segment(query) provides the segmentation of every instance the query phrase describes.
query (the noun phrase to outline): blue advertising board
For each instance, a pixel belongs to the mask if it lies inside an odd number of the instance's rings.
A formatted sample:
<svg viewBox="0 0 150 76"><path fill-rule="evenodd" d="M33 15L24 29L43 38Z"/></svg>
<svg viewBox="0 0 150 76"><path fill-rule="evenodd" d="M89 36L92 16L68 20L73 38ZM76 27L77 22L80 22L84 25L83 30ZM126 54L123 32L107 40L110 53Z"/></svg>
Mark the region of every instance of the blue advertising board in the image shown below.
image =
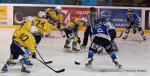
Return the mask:
<svg viewBox="0 0 150 76"><path fill-rule="evenodd" d="M128 24L127 23L125 18L127 14L127 9L114 9L104 8L100 8L99 13L100 14L104 14L108 16L109 17L109 21L112 22L113 25L117 28L126 28L124 27ZM134 12L138 14L139 16L140 18L142 14L142 10L138 9L134 9Z"/></svg>

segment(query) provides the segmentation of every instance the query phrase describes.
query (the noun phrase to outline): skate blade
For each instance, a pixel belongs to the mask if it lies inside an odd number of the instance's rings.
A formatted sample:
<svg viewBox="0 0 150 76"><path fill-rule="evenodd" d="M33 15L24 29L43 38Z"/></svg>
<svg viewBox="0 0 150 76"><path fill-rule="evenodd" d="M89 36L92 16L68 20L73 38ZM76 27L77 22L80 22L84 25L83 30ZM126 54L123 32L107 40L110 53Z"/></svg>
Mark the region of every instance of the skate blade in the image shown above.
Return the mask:
<svg viewBox="0 0 150 76"><path fill-rule="evenodd" d="M118 71L120 69L122 69L122 65L118 65L117 67Z"/></svg>

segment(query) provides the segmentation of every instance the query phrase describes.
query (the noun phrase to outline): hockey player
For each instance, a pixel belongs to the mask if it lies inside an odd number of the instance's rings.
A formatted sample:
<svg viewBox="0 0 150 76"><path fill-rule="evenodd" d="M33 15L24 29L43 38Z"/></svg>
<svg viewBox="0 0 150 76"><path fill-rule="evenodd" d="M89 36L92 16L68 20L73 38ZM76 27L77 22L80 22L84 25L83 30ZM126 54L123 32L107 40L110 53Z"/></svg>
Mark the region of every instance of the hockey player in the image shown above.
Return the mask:
<svg viewBox="0 0 150 76"><path fill-rule="evenodd" d="M113 49L112 48L111 43L111 39L108 31L112 28L112 26L110 22L106 21L106 19L102 17L101 17L99 21L98 22L97 21L95 25L91 26L92 38L93 41L92 42L89 48L88 57L88 63L86 63L86 66L91 66L92 65L94 52L96 50L100 47L103 46L108 54L110 55L110 57L115 65L116 65L117 68L121 68L121 65L117 62L117 58L115 53Z"/></svg>
<svg viewBox="0 0 150 76"><path fill-rule="evenodd" d="M55 9L47 8L45 12L46 12L46 19L48 19L49 23L53 24L52 25L57 27L57 28L60 32L63 37L65 36L63 33L63 28L65 27L62 27L66 24L63 24L64 13L62 12L62 8L60 6L56 6Z"/></svg>
<svg viewBox="0 0 150 76"><path fill-rule="evenodd" d="M31 26L36 26L38 28L38 32L34 33L33 34L36 40L36 44L40 44L39 43L44 36L49 34L50 32L50 28L51 24L49 23L47 19L45 19L46 17L46 13L42 11L39 11L38 13L38 17L34 16L33 17L31 16L27 17L27 18L23 26L21 27L27 30L29 30Z"/></svg>
<svg viewBox="0 0 150 76"><path fill-rule="evenodd" d="M128 24L127 28L126 26L125 34L123 38L125 41L128 37L128 33L129 34L131 27L133 30L134 35L138 29L138 31L139 31L144 41L145 39L146 41L146 37L144 36L144 32L143 32L141 24L141 20L139 16L135 13L133 9L129 8L128 11L126 18L126 20Z"/></svg>
<svg viewBox="0 0 150 76"><path fill-rule="evenodd" d="M22 61L21 65L22 64L21 72L24 72L29 73L31 72L26 69L28 65L29 66L30 65L30 61L29 59L31 55L35 60L36 56L36 52L35 54L36 50L36 42L34 36L33 37L32 33L37 32L37 28L34 26L33 25L30 29L30 32L21 28L20 28L14 32L13 37L13 39L10 47L11 55L10 57L6 62L3 68L2 69L3 72L7 72L8 70L8 66L11 65L17 64L13 61L17 60L20 55L22 56L21 63Z"/></svg>
<svg viewBox="0 0 150 76"><path fill-rule="evenodd" d="M95 7L91 7L90 10L90 14L89 12L87 19L88 20L87 24L88 22L87 27L84 33L83 45L82 43L81 47L82 49L86 49L85 48L88 42L88 37L90 34L91 30L91 26L95 24L99 19L98 14L96 12L96 8ZM113 28L110 28L112 29L108 31L110 35L111 39L111 43L114 50L117 51L118 51L118 48L114 40L116 37L116 31L114 26ZM104 16L102 17L106 18L107 21L109 19L105 17L107 16L101 14L100 16ZM100 53L102 52L102 49L101 49L96 52Z"/></svg>
<svg viewBox="0 0 150 76"><path fill-rule="evenodd" d="M80 24L85 22L85 19L83 18L80 19L82 20L75 18L74 21L68 23L65 29L64 30L67 37L64 47L64 49L70 49L69 43L70 45L71 40L73 40L72 46L72 50L76 51L80 51L81 50L77 49L77 43L80 43L80 38L78 36L78 31Z"/></svg>

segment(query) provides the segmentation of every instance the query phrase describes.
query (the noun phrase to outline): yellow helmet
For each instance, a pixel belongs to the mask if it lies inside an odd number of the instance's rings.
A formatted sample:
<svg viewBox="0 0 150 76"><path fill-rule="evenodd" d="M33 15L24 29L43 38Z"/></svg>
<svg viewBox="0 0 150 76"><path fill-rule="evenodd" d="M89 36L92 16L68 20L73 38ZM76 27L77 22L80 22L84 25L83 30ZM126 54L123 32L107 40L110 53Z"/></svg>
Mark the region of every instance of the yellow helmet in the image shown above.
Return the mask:
<svg viewBox="0 0 150 76"><path fill-rule="evenodd" d="M79 18L75 18L73 22L77 22L78 23L80 19Z"/></svg>

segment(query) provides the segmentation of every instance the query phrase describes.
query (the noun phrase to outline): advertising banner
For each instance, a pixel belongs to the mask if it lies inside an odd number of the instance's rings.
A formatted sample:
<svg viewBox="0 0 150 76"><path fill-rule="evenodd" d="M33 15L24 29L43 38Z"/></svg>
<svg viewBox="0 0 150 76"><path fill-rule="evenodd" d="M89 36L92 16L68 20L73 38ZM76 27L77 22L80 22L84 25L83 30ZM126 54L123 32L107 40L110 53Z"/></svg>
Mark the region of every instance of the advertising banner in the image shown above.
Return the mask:
<svg viewBox="0 0 150 76"><path fill-rule="evenodd" d="M113 25L117 28L124 28L127 24L127 23L125 18L127 14L127 9L110 9L112 8L108 9L104 8L100 8L99 12L100 11L99 15L100 14L103 14L108 16L109 21L112 22ZM135 9L134 8L134 12L138 14L139 17L141 17L142 11L143 10Z"/></svg>
<svg viewBox="0 0 150 76"><path fill-rule="evenodd" d="M41 7L35 6L37 7L33 6L14 6L13 15L13 20L14 18L13 23L15 25L20 25L21 24L23 19L28 16L37 16L39 11L43 11L47 8L50 8L48 7Z"/></svg>
<svg viewBox="0 0 150 76"><path fill-rule="evenodd" d="M7 23L7 17L8 7L6 6L0 6L0 25L6 25Z"/></svg>
<svg viewBox="0 0 150 76"><path fill-rule="evenodd" d="M146 10L145 13L145 29L150 29L150 10Z"/></svg>
<svg viewBox="0 0 150 76"><path fill-rule="evenodd" d="M13 17L14 17L13 20L13 24L16 25L20 25L23 21L24 18L28 16L37 16L39 11L45 11L45 9L49 8L53 8L55 7L44 6L46 7L32 6L14 6L13 14L14 12ZM69 15L68 11L62 10L65 14L64 17L64 21L62 22L67 23L69 20L70 22L70 13Z"/></svg>
<svg viewBox="0 0 150 76"><path fill-rule="evenodd" d="M89 13L89 8L85 8L77 7L63 7L63 10L68 11L70 15L70 19L71 21L75 18L80 18L87 17L88 11Z"/></svg>

